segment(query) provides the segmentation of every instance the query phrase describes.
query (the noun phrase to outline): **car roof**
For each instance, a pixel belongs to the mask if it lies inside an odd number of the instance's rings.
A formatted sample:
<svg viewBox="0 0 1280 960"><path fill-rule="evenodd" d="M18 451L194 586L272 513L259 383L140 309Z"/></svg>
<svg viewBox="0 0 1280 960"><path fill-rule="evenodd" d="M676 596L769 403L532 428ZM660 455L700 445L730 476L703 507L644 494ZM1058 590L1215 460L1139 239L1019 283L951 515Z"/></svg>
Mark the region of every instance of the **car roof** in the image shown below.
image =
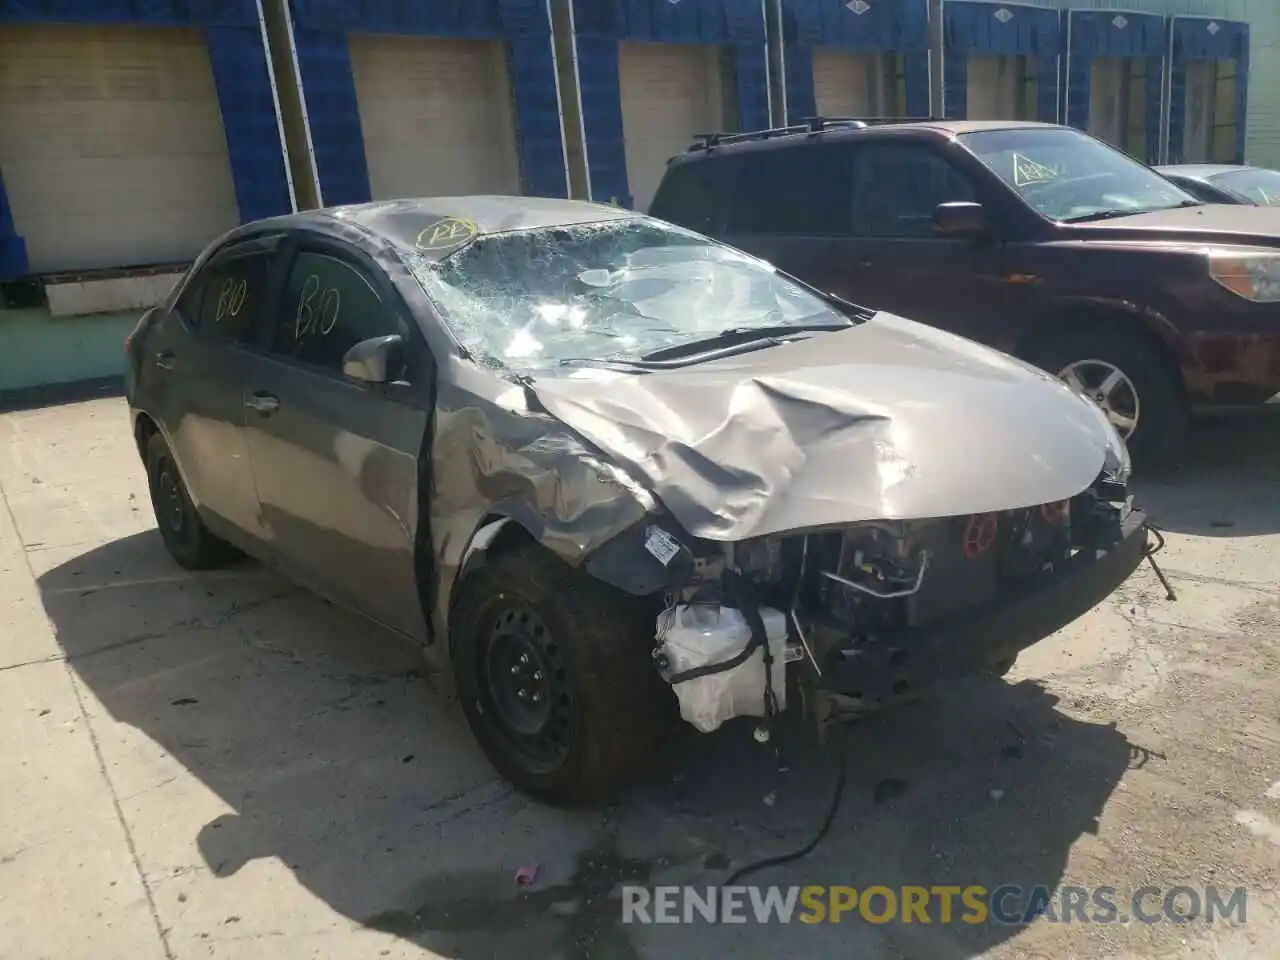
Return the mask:
<svg viewBox="0 0 1280 960"><path fill-rule="evenodd" d="M1210 178L1217 175L1230 172L1257 169L1247 165L1215 163L1184 163L1158 166L1154 168L1159 173L1177 175L1199 180Z"/></svg>
<svg viewBox="0 0 1280 960"><path fill-rule="evenodd" d="M553 198L486 195L398 199L307 210L258 222L257 227L316 230L325 234L353 226L362 233L386 240L394 246L431 259L441 259L480 236L516 231L634 218L640 216L634 211L609 205Z"/></svg>
<svg viewBox="0 0 1280 960"><path fill-rule="evenodd" d="M817 132L805 131L803 124L793 127L767 131L750 131L740 134L733 133L721 134L728 142L715 143L709 150L705 143L694 144L672 161L684 161L758 149L779 149L812 141L819 136L823 141L873 137L887 133L903 133L919 131L948 137L977 132L1024 129L1070 129L1057 124L1034 121L992 120L952 120L931 118L899 121L875 121L859 127L836 119L828 119L829 125Z"/></svg>

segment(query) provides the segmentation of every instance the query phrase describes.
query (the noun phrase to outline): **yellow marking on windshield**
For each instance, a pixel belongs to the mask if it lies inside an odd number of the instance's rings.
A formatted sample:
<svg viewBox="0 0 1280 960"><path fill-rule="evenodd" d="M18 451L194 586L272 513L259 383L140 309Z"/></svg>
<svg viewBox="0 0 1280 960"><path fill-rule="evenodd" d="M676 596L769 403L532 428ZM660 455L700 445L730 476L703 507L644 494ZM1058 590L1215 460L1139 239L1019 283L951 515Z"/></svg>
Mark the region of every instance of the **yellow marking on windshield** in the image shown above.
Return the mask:
<svg viewBox="0 0 1280 960"><path fill-rule="evenodd" d="M1037 162L1018 153L1012 154L1014 183L1015 187L1022 187L1037 183L1050 181L1058 178L1061 174L1060 170Z"/></svg>

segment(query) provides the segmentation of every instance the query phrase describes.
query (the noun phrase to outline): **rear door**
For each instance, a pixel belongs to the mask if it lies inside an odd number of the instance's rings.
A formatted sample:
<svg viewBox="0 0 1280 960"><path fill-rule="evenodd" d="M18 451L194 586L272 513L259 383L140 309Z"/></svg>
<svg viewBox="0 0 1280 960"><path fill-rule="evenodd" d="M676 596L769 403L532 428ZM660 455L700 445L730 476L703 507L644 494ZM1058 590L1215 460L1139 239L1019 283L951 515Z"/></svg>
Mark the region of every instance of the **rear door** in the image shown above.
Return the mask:
<svg viewBox="0 0 1280 960"><path fill-rule="evenodd" d="M415 572L419 461L429 420L432 365L421 335L385 275L371 262L343 243L304 238L291 255L277 311L264 329L261 350L246 376L243 397L248 441L263 517L281 565L316 589L417 640L427 639ZM398 333L406 339L405 364L387 384L363 384L342 376L342 358L349 348L364 339Z"/></svg>
<svg viewBox="0 0 1280 960"><path fill-rule="evenodd" d="M853 156L853 238L847 249L853 268L849 299L989 343L999 336L1004 299L1001 244L995 237L998 228L992 223L990 238L941 236L933 231L933 212L940 203L981 200L974 186L951 162L924 143L881 141L858 144Z"/></svg>
<svg viewBox="0 0 1280 960"><path fill-rule="evenodd" d="M818 288L858 302L856 285L857 271L852 233L852 155L848 143L817 142L803 146L745 151L717 162L732 179L732 191L723 231L724 240L766 260Z"/></svg>
<svg viewBox="0 0 1280 960"><path fill-rule="evenodd" d="M171 311L159 321L147 337L139 374L140 392L163 427L191 496L207 523L222 533L220 522L257 538L263 535L244 430L243 386L246 367L252 358L251 342L256 322L271 308L274 259L281 239L277 236L237 242L216 253L188 283Z"/></svg>

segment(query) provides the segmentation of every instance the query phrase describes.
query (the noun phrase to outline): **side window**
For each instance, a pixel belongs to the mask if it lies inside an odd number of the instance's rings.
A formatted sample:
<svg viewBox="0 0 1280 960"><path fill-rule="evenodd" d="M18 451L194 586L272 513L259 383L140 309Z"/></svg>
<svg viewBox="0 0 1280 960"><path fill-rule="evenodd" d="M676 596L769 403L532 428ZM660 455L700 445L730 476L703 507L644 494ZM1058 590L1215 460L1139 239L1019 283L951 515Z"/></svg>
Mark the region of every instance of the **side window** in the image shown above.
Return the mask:
<svg viewBox="0 0 1280 960"><path fill-rule="evenodd" d="M928 149L912 145L867 145L858 151L854 197L855 232L860 236L917 238L932 236L933 211L940 203L975 200L975 194L969 181L948 162Z"/></svg>
<svg viewBox="0 0 1280 960"><path fill-rule="evenodd" d="M820 143L796 147L745 152L735 159L739 165L728 225L729 232L807 236L847 236L852 228L851 201L853 171L849 146L841 143Z"/></svg>
<svg viewBox="0 0 1280 960"><path fill-rule="evenodd" d="M195 314L189 313L180 299L179 307L188 319L206 332L239 341L248 340L252 335L254 323L266 300L270 268L270 256L265 253L248 253L237 255L233 253L216 260L204 269L199 277L194 278L183 299L190 295L199 297L198 312L193 302L190 308Z"/></svg>
<svg viewBox="0 0 1280 960"><path fill-rule="evenodd" d="M194 326L198 325L200 318L200 311L201 299L208 274L208 269L203 269L199 275L192 276L175 304L175 308L189 325Z"/></svg>
<svg viewBox="0 0 1280 960"><path fill-rule="evenodd" d="M662 181L649 210L650 215L705 234L712 234L721 221L717 178L729 173L724 164L713 161L695 161L671 166Z"/></svg>
<svg viewBox="0 0 1280 960"><path fill-rule="evenodd" d="M287 278L271 352L335 373L340 373L344 354L354 345L366 339L399 332L396 316L384 304L365 276L353 266L333 256L305 251L297 254Z"/></svg>

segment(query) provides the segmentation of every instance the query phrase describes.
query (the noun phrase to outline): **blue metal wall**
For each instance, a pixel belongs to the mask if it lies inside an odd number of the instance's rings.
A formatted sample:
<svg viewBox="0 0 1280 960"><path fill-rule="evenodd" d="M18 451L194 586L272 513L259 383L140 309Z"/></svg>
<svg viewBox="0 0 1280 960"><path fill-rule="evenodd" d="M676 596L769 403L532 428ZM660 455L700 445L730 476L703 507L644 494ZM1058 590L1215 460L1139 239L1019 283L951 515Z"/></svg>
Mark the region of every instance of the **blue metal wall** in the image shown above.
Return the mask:
<svg viewBox="0 0 1280 960"><path fill-rule="evenodd" d="M619 68L619 42L644 41L671 44L711 44L729 47L732 52L739 114L744 130L769 126L769 88L765 21L762 0L573 0L574 26L590 192L594 200L613 200L626 207L633 205L625 159Z"/></svg>
<svg viewBox="0 0 1280 960"><path fill-rule="evenodd" d="M930 115L929 74L929 29L927 0L865 0L862 6L850 8L846 0L782 0L782 38L786 77L787 122L796 122L817 113L813 68L813 47L835 47L854 51L899 53L905 55L906 89L906 110L909 115L923 117Z"/></svg>
<svg viewBox="0 0 1280 960"><path fill-rule="evenodd" d="M1248 80L1250 46L1249 23L1194 17L1173 17L1170 21L1171 40L1170 93L1167 157L1170 163L1183 162L1183 146L1187 105L1187 61L1194 59L1237 60L1236 110L1237 122L1237 140L1235 162L1244 163L1247 127Z"/></svg>
<svg viewBox="0 0 1280 960"><path fill-rule="evenodd" d="M1002 56L1030 56L1037 59L1037 120L1058 123L1061 81L1060 70L1066 51L1066 38L1062 14L1056 10L1010 3L984 2L980 0L947 0L944 6L944 48L945 116L951 119L965 119L967 114L969 59L975 55Z"/></svg>
<svg viewBox="0 0 1280 960"><path fill-rule="evenodd" d="M1066 93L1066 123L1083 130L1088 127L1093 59L1102 57L1144 58L1148 60L1145 101L1146 161L1155 162L1160 155L1163 103L1163 83L1168 45L1167 20L1161 15L1111 10L1071 10L1068 15L1068 63Z"/></svg>
<svg viewBox="0 0 1280 960"><path fill-rule="evenodd" d="M560 197L567 196L564 150L547 0L291 0L295 40L323 204L328 205L364 202L372 198L348 42L350 32L505 40L513 86L523 187L529 195Z"/></svg>
<svg viewBox="0 0 1280 960"><path fill-rule="evenodd" d="M291 212L292 204L256 0L0 0L0 23L41 23L138 24L203 27L220 104L241 222ZM16 232L3 182L0 178L0 280L21 276L29 270L24 240ZM23 135L22 131L0 131L0 135Z"/></svg>

